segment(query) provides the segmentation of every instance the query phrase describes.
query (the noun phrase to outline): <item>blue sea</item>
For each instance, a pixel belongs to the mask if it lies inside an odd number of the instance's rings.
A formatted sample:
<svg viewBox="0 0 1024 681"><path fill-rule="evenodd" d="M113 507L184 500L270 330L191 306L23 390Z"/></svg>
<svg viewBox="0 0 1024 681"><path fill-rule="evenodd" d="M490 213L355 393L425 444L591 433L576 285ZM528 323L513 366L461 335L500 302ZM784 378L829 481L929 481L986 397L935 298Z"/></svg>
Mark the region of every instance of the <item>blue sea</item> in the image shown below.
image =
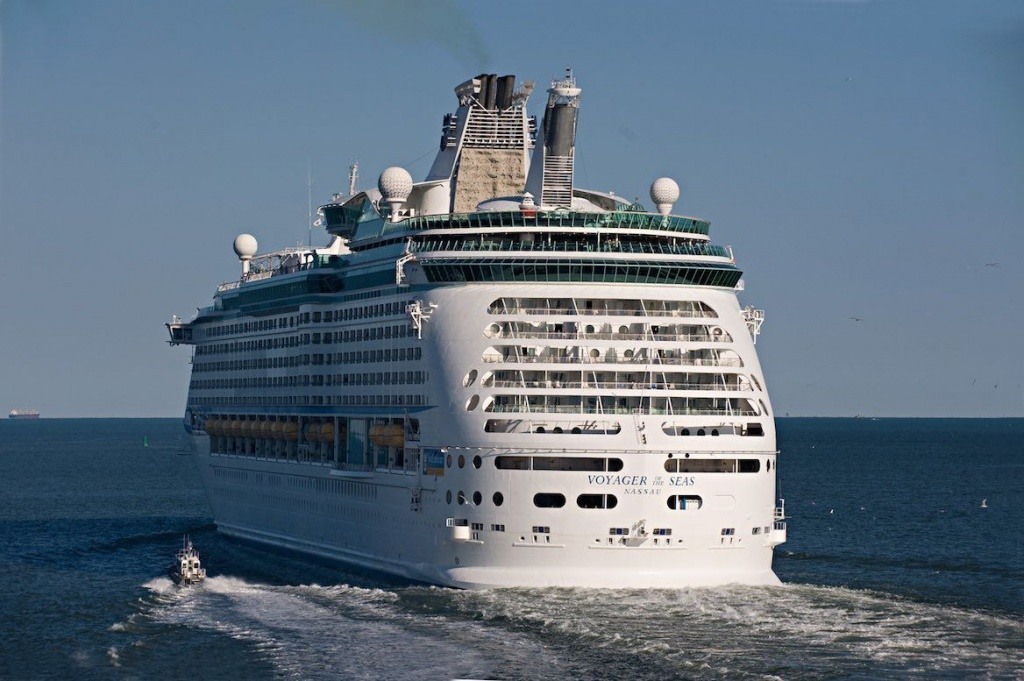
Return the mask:
<svg viewBox="0 0 1024 681"><path fill-rule="evenodd" d="M511 590L467 592L413 585L282 554L224 538L217 533L178 419L0 421L0 679L86 678L509 679L1020 679L1024 672L1024 419L780 419L780 485L790 519L789 541L776 551L775 568L784 586L662 590ZM163 572L186 531L192 535L211 576L198 588L175 589Z"/></svg>

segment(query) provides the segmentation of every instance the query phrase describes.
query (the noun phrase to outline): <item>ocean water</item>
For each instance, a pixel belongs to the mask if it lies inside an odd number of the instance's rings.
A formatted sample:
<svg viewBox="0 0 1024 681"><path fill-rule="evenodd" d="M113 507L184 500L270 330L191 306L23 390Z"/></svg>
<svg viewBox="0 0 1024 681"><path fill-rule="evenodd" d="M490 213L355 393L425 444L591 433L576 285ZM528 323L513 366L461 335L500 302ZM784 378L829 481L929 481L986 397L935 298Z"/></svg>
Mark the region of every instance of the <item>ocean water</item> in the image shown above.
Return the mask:
<svg viewBox="0 0 1024 681"><path fill-rule="evenodd" d="M661 590L513 590L466 592L413 585L265 550L218 536L177 419L0 421L0 679L46 678L447 679L784 679L1023 678L1024 670L1024 420L781 419L780 485L790 519L789 541L776 552L775 568L783 587ZM198 588L176 589L163 574L184 532L190 532L212 576Z"/></svg>

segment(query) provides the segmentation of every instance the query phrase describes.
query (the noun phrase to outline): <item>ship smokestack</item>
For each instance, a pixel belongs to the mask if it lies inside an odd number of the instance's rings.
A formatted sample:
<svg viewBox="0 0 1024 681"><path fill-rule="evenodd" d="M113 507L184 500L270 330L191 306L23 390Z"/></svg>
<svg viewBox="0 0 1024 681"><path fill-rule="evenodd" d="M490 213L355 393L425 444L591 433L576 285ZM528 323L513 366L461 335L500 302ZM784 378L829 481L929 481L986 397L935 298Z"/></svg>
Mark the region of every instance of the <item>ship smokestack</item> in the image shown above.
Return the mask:
<svg viewBox="0 0 1024 681"><path fill-rule="evenodd" d="M511 107L513 94L515 85L515 75L507 75L498 78L497 93L496 108L502 111L506 110Z"/></svg>
<svg viewBox="0 0 1024 681"><path fill-rule="evenodd" d="M556 208L571 208L572 202L575 140L581 91L569 67L564 78L552 82L538 141L531 167L526 189L536 197L540 206Z"/></svg>
<svg viewBox="0 0 1024 681"><path fill-rule="evenodd" d="M532 81L525 82L517 89L515 75L480 74L454 88L460 104L457 113L445 115L439 152L426 179L432 184L421 204L421 214L462 213L474 211L480 203L492 198L520 195L526 182L536 131L535 119L527 115L526 104L533 87Z"/></svg>

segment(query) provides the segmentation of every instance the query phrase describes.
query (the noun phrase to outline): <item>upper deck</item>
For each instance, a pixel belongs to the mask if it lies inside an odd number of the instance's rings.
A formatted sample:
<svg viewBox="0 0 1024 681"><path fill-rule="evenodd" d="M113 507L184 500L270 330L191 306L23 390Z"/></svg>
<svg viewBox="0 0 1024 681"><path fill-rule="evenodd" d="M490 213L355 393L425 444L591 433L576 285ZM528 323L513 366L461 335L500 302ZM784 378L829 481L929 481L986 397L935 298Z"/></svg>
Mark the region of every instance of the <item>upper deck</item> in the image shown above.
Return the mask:
<svg viewBox="0 0 1024 681"><path fill-rule="evenodd" d="M388 291L495 282L559 284L568 283L661 284L736 289L741 275L731 249L711 243L708 220L672 213L681 191L671 178L659 178L650 186L655 212L613 193L577 187L573 171L581 90L570 72L552 83L541 124L525 110L533 83L516 88L514 76L496 77L484 74L455 87L459 110L444 117L440 150L426 178L416 183L405 169L390 166L380 174L376 188L357 191L357 165L351 167L349 189L318 209L318 222L332 238L327 247L292 248L256 256L255 239L246 235L235 249L243 263L241 276L218 287L213 305L199 315L264 314L271 310L327 301L338 302ZM500 82L501 93L490 91Z"/></svg>

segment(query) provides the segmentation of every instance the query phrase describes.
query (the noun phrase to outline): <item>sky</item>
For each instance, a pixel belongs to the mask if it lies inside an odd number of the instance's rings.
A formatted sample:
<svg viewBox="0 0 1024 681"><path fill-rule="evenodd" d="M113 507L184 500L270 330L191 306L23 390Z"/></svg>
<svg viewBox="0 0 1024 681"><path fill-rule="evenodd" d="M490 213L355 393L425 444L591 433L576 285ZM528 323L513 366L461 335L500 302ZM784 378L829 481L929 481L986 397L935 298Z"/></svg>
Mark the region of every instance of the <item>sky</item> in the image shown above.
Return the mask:
<svg viewBox="0 0 1024 681"><path fill-rule="evenodd" d="M639 198L649 206L648 187L656 176L673 176L683 188L675 212L710 219L714 242L733 246L746 286L740 301L767 310L758 350L777 416L1024 417L1024 4L1015 1L799 0L629 2L425 2L334 0L3 0L0 4L0 409L37 408L47 417L179 416L184 410L190 367L187 347L168 348L164 321L209 304L216 286L240 272L230 245L235 235L248 231L266 251L308 240L307 170L312 171L314 204L347 187L347 166L358 157L362 187L374 186L382 168L401 164L422 180L437 148L442 115L457 108L452 87L483 71L538 81L530 113L542 113L544 86L571 64L583 92L577 148L576 185Z"/></svg>

